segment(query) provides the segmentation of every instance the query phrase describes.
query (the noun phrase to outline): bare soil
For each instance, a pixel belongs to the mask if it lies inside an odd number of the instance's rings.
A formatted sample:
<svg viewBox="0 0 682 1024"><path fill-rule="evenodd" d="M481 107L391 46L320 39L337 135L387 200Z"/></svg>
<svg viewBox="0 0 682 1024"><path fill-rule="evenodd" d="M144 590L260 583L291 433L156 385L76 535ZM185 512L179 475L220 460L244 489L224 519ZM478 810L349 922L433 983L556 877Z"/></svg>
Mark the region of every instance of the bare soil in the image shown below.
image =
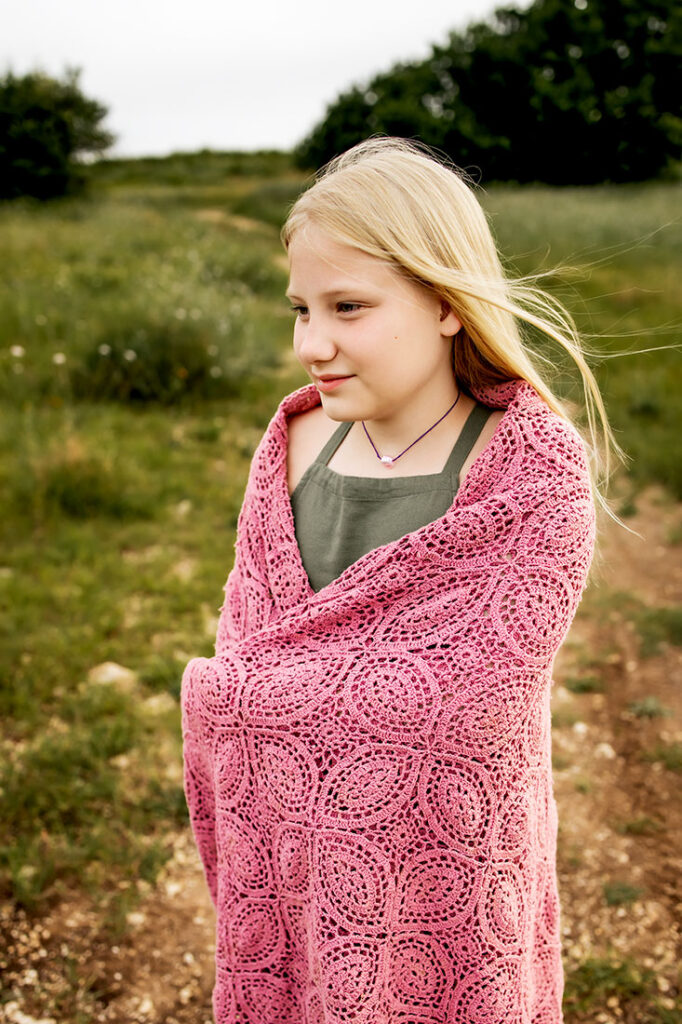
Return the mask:
<svg viewBox="0 0 682 1024"><path fill-rule="evenodd" d="M665 643L651 656L642 657L641 638L628 596L651 608L679 605L682 594L681 508L654 489L637 497L638 513L626 521L642 538L609 523L602 542L603 558L555 667L554 725L555 793L560 814L559 869L567 983L566 1024L670 1024L682 1020L680 934L682 902L682 835L681 775L663 763L661 750L682 741L682 649ZM36 918L8 904L0 907L2 994L0 1020L12 1024L133 1024L210 1024L214 917L190 834L172 835L174 853L155 884L127 916L121 937L115 941L85 894L76 891ZM586 995L578 984L591 960L611 968L610 980ZM576 679L591 680L598 692L574 693ZM631 705L646 700L653 717L641 716ZM632 970L643 985L630 985Z"/></svg>

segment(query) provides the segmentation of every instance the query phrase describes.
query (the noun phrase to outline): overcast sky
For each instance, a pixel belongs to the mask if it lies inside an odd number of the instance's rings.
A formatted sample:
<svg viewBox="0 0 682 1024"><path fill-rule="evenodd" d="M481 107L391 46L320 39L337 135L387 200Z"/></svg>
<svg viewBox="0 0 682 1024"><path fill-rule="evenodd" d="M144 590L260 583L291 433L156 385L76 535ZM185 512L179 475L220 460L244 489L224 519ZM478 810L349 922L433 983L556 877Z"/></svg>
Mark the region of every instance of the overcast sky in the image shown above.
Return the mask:
<svg viewBox="0 0 682 1024"><path fill-rule="evenodd" d="M115 0L0 0L0 72L24 73L37 67L60 77L67 65L82 68L82 91L105 104L110 112L106 125L118 138L113 153L120 155L164 154L175 150L289 148L311 129L337 94L353 83L363 82L395 62L423 58L432 44L446 42L448 31L485 17L501 3L487 0L347 0Z"/></svg>

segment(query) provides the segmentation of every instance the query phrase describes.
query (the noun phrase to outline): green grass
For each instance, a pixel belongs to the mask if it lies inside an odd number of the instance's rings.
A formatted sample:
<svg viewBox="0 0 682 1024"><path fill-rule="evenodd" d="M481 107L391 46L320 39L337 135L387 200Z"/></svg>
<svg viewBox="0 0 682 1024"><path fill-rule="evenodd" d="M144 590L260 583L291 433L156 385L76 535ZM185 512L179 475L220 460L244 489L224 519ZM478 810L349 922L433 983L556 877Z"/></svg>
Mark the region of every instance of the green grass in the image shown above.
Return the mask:
<svg viewBox="0 0 682 1024"><path fill-rule="evenodd" d="M609 997L616 996L623 1000L630 1000L643 996L647 996L655 992L655 977L652 971L641 968L629 960L621 961L605 958L593 957L588 959L566 974L564 997L564 1009L584 1012L604 1005Z"/></svg>
<svg viewBox="0 0 682 1024"><path fill-rule="evenodd" d="M283 154L175 154L166 161L110 161L95 167L91 198L47 204L16 203L0 206L0 484L4 498L0 530L0 707L3 723L2 784L9 833L0 850L0 888L30 906L66 885L82 884L106 903L114 927L124 919L126 901L134 901L136 878L153 878L166 854L165 835L186 819L179 780L179 708L151 721L143 710L146 697L165 692L177 700L182 669L191 656L211 654L222 587L232 562L235 528L251 454L281 395L305 381L289 357L291 326L277 229L303 181ZM525 270L540 270L557 260L592 266L585 274L547 281L568 303L602 355L630 343L643 347L672 340L659 326L682 320L677 284L680 230L666 225L676 196L673 184L633 188L570 190L494 188L485 199L507 258ZM605 361L598 372L620 441L633 452L632 487L657 480L680 496L682 482L671 466L680 427L681 369L671 353ZM111 659L135 671L139 681L133 694L93 689L86 682L89 668ZM678 641L679 621L669 609L640 620L647 646ZM576 693L597 692L602 684L587 668L565 685ZM665 748L668 767L675 764L674 748Z"/></svg>
<svg viewBox="0 0 682 1024"><path fill-rule="evenodd" d="M662 645L667 643L676 646L682 646L682 607L673 607L644 608L636 617L636 624L640 639L640 649L643 657L650 657L659 653Z"/></svg>
<svg viewBox="0 0 682 1024"><path fill-rule="evenodd" d="M658 821L647 816L641 816L637 818L618 824L617 829L621 834L637 836L653 836L664 830L664 826Z"/></svg>
<svg viewBox="0 0 682 1024"><path fill-rule="evenodd" d="M602 679L598 675L591 674L589 675L570 677L564 680L563 685L570 691L577 694L596 693L603 692L604 686Z"/></svg>
<svg viewBox="0 0 682 1024"><path fill-rule="evenodd" d="M656 762L662 763L667 770L677 773L682 773L682 743L676 742L669 744L659 742L654 749L644 752L642 756L645 761Z"/></svg>
<svg viewBox="0 0 682 1024"><path fill-rule="evenodd" d="M660 700L654 696L649 696L640 700L628 703L628 710L638 718L649 718L668 717L672 714L671 710L661 704Z"/></svg>
<svg viewBox="0 0 682 1024"><path fill-rule="evenodd" d="M604 898L609 907L615 906L628 905L637 900L642 894L642 890L626 882L618 881L604 883L603 888Z"/></svg>

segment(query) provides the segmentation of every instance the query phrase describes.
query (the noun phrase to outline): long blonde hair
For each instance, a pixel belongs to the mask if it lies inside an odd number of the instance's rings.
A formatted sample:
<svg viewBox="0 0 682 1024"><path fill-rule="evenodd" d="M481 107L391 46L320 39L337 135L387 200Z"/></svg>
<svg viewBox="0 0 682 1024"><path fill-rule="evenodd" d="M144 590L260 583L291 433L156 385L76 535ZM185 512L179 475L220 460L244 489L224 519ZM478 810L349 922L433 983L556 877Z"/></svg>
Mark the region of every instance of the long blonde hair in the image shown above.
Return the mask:
<svg viewBox="0 0 682 1024"><path fill-rule="evenodd" d="M538 364L551 361L533 350L522 334L523 324L542 333L568 353L582 376L587 422L586 445L595 497L612 517L600 490L610 475L613 454L623 455L612 433L598 384L585 358L574 322L566 309L537 285L537 276L513 279L505 275L486 216L472 189L459 169L443 164L428 148L404 139L381 137L368 139L332 160L319 174L314 185L297 199L282 229L282 241L287 249L295 233L310 221L336 240L390 264L399 272L431 289L455 312L462 324L453 347L453 369L459 385L469 393L507 380L523 378L558 415L574 422L565 404L556 396Z"/></svg>

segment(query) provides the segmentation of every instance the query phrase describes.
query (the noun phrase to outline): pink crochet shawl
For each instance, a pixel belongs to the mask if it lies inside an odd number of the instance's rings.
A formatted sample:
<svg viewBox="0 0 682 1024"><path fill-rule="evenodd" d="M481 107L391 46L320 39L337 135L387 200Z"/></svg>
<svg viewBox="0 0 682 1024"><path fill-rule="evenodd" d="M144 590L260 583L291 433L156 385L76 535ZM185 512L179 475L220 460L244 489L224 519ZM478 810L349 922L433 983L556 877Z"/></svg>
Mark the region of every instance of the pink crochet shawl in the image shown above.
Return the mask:
<svg viewBox="0 0 682 1024"><path fill-rule="evenodd" d="M215 1015L220 1024L560 1024L562 981L555 864L556 812L551 783L549 700L553 659L575 614L593 553L594 515L583 446L573 428L552 412L525 382L515 381L477 396L506 412L443 518L365 555L317 594L311 590L296 543L286 477L288 417L320 402L313 386L284 399L255 454L239 522L235 565L226 583L214 657L193 659L184 670L182 695L186 793L193 829L217 912Z"/></svg>

